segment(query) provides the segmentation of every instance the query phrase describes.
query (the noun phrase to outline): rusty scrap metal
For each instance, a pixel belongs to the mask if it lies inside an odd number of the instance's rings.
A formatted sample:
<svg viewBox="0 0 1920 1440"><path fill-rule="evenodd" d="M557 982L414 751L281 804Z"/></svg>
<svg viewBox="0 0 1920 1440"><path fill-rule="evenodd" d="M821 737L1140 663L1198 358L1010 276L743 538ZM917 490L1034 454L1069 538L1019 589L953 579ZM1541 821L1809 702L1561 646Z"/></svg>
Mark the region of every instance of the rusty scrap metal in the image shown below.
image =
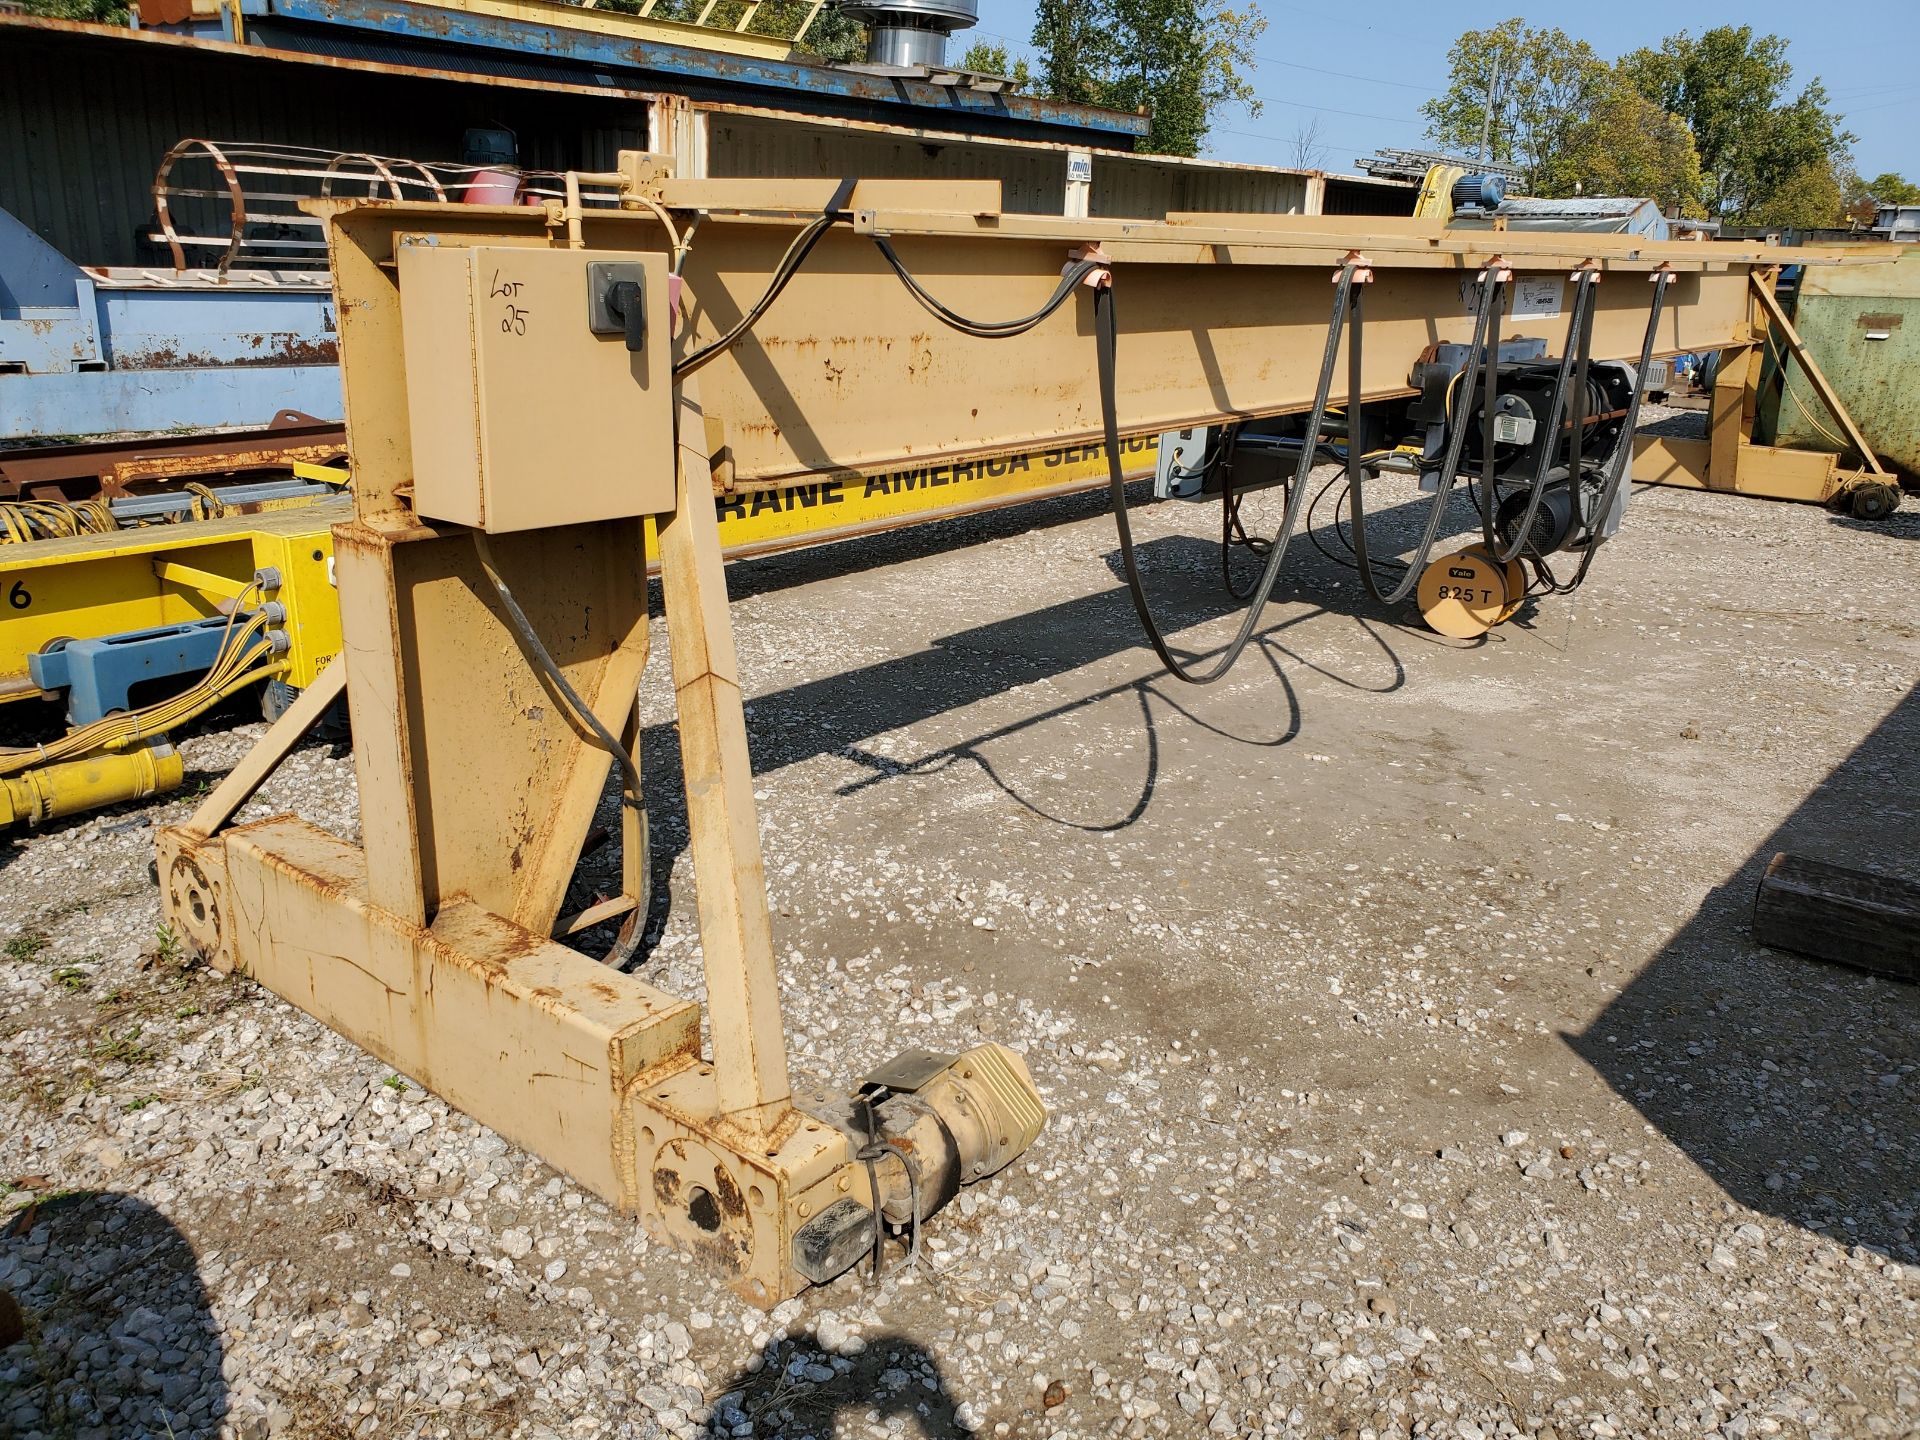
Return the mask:
<svg viewBox="0 0 1920 1440"><path fill-rule="evenodd" d="M345 427L294 411L282 411L266 428L208 436L174 437L35 448L0 453L0 500L74 501L95 498L115 499L157 490L183 478L235 478L288 469L296 462L332 465L346 457Z"/></svg>

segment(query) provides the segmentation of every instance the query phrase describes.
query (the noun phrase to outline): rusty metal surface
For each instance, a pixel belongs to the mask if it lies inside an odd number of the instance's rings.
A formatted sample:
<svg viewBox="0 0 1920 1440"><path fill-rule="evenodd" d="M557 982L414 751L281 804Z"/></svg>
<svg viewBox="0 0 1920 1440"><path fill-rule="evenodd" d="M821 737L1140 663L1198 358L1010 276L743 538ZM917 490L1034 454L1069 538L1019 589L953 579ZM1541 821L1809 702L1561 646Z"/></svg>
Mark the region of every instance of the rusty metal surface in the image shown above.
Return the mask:
<svg viewBox="0 0 1920 1440"><path fill-rule="evenodd" d="M0 499L71 500L120 497L153 491L173 479L252 475L262 471L285 471L296 461L329 465L346 454L346 428L288 410L263 429L210 436L162 437L132 441L31 448L0 454Z"/></svg>
<svg viewBox="0 0 1920 1440"><path fill-rule="evenodd" d="M464 899L445 906L431 927L405 923L370 902L366 860L358 848L288 816L236 828L211 841L183 829L163 832L158 860L164 896L185 940L218 968L246 973L282 994L296 995L321 1019L519 1142L528 1145L614 1203L633 1210L640 1202L627 1097L633 1084L698 1062L699 1008L524 930Z"/></svg>
<svg viewBox="0 0 1920 1440"><path fill-rule="evenodd" d="M221 336L222 350L235 346L247 356L240 362L228 354L208 353L182 348L176 343L165 343L126 354L127 363L114 367L124 371L196 370L235 365L302 367L338 364L338 347L332 340L313 338L294 331L243 331Z"/></svg>
<svg viewBox="0 0 1920 1440"><path fill-rule="evenodd" d="M644 1224L657 1237L690 1248L713 1265L718 1278L754 1304L770 1306L805 1284L787 1261L792 1231L834 1198L871 1196L845 1136L794 1109L776 1131L748 1135L716 1111L714 1070L700 1055L699 1007L516 926L463 897L445 905L430 925L406 921L373 902L364 852L293 817L278 817L207 836L179 827L161 832L158 863L165 908L185 942L220 970L247 974L570 1175Z"/></svg>
<svg viewBox="0 0 1920 1440"><path fill-rule="evenodd" d="M721 84L742 95L756 91L778 95L783 105L811 113L840 113L881 120L907 111L940 112L981 131L1067 139L1127 150L1149 128L1143 115L1040 97L976 91L907 77L870 74L851 69L722 52L709 48L586 32L564 24L380 0L263 0L263 15L251 23L257 40L263 23L286 19L475 50L563 58L582 67L604 67L652 88L704 91Z"/></svg>

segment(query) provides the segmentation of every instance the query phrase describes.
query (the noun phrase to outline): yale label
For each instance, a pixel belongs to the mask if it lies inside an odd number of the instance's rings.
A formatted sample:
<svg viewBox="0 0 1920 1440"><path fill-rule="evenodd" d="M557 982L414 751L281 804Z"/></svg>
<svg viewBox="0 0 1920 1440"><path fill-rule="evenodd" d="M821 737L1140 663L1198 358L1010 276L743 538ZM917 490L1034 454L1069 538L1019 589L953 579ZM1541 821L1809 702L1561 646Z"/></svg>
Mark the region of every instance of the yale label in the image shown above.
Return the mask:
<svg viewBox="0 0 1920 1440"><path fill-rule="evenodd" d="M1537 317L1542 318L1558 316L1562 312L1563 280L1557 276L1529 276L1516 277L1510 313L1513 318Z"/></svg>
<svg viewBox="0 0 1920 1440"><path fill-rule="evenodd" d="M433 243L436 237L406 237L398 254L416 514L498 533L658 513L673 508L672 392L664 257L595 251ZM655 319L631 350L624 335L592 332L589 267L612 261L643 277L644 314Z"/></svg>

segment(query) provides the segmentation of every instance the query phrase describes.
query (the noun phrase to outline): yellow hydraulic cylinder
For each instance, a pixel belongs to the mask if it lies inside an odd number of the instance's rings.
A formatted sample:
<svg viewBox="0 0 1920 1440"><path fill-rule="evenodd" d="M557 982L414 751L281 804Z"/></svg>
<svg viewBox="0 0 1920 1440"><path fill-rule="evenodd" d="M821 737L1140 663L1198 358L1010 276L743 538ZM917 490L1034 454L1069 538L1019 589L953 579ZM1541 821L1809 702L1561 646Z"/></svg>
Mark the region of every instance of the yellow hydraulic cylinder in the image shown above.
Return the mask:
<svg viewBox="0 0 1920 1440"><path fill-rule="evenodd" d="M105 752L77 760L42 767L0 780L0 829L23 821L32 824L109 805L143 798L179 787L183 780L183 762L178 750L163 742L123 752Z"/></svg>

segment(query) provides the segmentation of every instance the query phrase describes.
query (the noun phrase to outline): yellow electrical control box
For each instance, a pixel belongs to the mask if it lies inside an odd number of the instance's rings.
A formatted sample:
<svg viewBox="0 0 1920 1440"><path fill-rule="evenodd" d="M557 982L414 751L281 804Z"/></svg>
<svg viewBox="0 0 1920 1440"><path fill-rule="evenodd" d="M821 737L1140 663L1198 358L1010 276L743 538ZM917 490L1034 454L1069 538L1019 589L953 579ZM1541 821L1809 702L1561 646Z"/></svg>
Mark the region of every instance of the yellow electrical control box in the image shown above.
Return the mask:
<svg viewBox="0 0 1920 1440"><path fill-rule="evenodd" d="M413 509L422 517L499 533L660 513L674 508L674 459L666 258L644 254L435 243L436 236L408 236L397 247L413 470Z"/></svg>

